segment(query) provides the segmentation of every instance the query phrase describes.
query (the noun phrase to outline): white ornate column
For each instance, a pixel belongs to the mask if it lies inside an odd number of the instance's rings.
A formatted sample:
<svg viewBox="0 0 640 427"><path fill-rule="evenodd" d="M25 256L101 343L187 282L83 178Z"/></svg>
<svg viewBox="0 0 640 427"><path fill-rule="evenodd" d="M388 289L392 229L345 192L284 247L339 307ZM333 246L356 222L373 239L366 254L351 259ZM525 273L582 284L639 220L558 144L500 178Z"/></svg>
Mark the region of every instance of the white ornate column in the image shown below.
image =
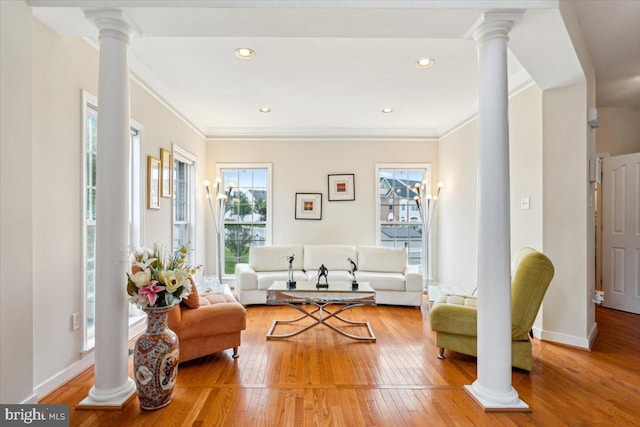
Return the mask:
<svg viewBox="0 0 640 427"><path fill-rule="evenodd" d="M98 107L98 134L96 220L97 225L96 248L95 378L95 382L88 395L79 405L86 407L122 407L135 392L135 383L128 376L128 303L124 289L128 267L129 237L129 176L130 152L129 148L130 102L128 55L129 42L134 32L121 11L110 9L85 11L86 18L94 21L99 31L100 51Z"/></svg>
<svg viewBox="0 0 640 427"><path fill-rule="evenodd" d="M487 410L528 410L528 405L521 400L511 384L512 369L511 364L510 219L508 104L507 48L509 31L521 17L521 13L490 12L485 14L470 31L477 43L479 54L479 114L478 165L478 339L477 380L465 389Z"/></svg>

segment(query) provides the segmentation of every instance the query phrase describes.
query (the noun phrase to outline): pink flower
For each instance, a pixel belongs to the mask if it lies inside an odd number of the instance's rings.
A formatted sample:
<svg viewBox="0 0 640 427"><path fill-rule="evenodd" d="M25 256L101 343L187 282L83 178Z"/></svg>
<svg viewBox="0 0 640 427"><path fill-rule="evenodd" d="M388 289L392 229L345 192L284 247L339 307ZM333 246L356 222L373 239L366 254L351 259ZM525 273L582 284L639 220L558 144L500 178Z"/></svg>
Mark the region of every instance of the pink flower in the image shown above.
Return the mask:
<svg viewBox="0 0 640 427"><path fill-rule="evenodd" d="M158 281L152 280L146 286L139 288L138 293L143 296L147 298L151 306L155 304L157 297L157 293L161 292L161 291L165 290L165 286L157 285Z"/></svg>

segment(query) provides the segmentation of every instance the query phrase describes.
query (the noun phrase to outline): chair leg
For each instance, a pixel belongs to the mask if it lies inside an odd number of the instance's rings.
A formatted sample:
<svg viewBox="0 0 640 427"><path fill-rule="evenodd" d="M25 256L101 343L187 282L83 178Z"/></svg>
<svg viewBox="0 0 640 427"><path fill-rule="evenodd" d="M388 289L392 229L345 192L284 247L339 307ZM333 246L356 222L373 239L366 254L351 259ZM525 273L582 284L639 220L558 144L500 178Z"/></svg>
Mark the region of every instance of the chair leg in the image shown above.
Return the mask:
<svg viewBox="0 0 640 427"><path fill-rule="evenodd" d="M238 347L233 347L233 353L232 357L235 359L239 358L238 349Z"/></svg>
<svg viewBox="0 0 640 427"><path fill-rule="evenodd" d="M437 358L443 360L445 359L444 352L445 349L443 348L439 348Z"/></svg>

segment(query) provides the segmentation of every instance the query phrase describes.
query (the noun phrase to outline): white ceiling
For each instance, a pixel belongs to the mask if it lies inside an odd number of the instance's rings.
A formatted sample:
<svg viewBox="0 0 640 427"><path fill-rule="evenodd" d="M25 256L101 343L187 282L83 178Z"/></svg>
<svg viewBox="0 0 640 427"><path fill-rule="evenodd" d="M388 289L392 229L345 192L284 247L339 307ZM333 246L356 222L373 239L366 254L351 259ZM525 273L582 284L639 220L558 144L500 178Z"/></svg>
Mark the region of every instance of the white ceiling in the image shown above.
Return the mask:
<svg viewBox="0 0 640 427"><path fill-rule="evenodd" d="M475 114L477 104L477 51L473 42L464 35L485 10L508 7L530 7L512 34L512 54L509 54L509 85L514 90L530 82L529 73L543 88L580 79L579 65L554 1L31 1L35 16L62 34L95 37L96 29L85 19L81 7L118 5L142 33L131 42L131 64L133 73L205 135L210 137L400 137L400 138L437 138ZM588 44L608 51L601 57L591 52L600 83L601 74L615 78L636 77L636 86L640 89L640 42L617 48L617 59L612 58L611 43L585 36ZM578 7L580 21L604 13L595 3L605 3L614 9L623 9L626 25L634 28L623 41L640 35L640 2L581 2L595 5ZM249 47L257 52L251 61L239 59L232 53L238 47ZM640 90L637 93L625 88L622 98L626 105L640 105ZM435 58L436 64L428 69L417 69L413 63L423 55ZM554 60L552 69L541 67L539 58L543 55ZM394 109L392 114L383 114L380 110L386 106ZM265 105L273 110L267 114L257 111ZM607 93L609 105L618 102ZM606 13L607 19L617 19L615 14Z"/></svg>

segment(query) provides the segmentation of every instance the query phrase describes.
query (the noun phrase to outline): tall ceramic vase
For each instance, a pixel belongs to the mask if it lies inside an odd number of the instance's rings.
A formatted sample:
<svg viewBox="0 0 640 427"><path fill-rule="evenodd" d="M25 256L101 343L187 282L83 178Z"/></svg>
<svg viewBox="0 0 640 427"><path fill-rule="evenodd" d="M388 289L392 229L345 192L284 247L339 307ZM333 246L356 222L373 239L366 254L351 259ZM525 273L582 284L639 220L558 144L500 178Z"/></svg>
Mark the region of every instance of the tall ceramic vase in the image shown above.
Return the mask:
<svg viewBox="0 0 640 427"><path fill-rule="evenodd" d="M167 326L168 313L174 307L148 307L143 309L148 315L146 331L136 340L134 355L134 372L139 400L142 409L151 410L162 408L170 403L174 386L177 378L179 355L179 344L177 335Z"/></svg>

